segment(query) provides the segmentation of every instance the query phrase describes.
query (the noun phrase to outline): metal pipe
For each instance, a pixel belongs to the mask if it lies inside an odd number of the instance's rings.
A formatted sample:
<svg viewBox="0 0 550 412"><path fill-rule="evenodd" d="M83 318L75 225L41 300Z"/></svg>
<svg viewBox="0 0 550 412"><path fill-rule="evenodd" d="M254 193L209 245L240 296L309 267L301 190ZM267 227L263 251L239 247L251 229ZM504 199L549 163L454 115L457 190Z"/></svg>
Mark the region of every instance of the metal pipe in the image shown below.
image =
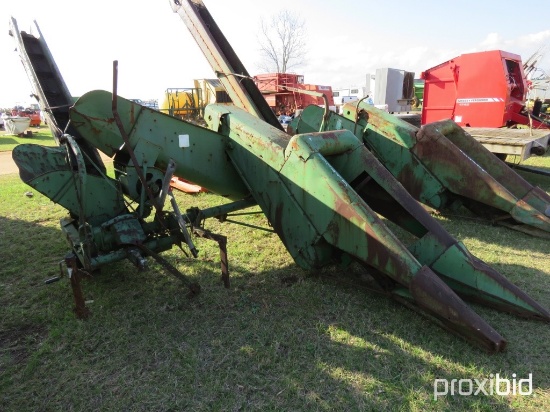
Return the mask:
<svg viewBox="0 0 550 412"><path fill-rule="evenodd" d="M163 222L162 211L162 207L155 199L151 189L147 183L145 176L132 148L127 134L125 130L118 112L118 107L117 103L118 97L117 93L118 77L118 60L113 60L113 82L112 105L112 111L115 121L115 122L124 141L124 146L132 161L142 185L146 192L152 204L156 208L156 213L161 223Z"/></svg>

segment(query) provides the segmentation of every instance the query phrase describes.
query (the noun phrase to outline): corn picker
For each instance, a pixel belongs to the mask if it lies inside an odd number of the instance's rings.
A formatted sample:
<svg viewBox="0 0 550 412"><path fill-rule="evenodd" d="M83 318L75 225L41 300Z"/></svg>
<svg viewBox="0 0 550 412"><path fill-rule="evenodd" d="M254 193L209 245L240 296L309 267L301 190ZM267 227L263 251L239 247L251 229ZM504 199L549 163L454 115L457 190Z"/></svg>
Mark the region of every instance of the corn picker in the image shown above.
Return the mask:
<svg viewBox="0 0 550 412"><path fill-rule="evenodd" d="M490 352L504 351L507 341L461 299L469 300L526 318L550 321L550 313L494 269L470 253L463 243L451 236L424 207L421 202L437 208L456 200L506 212L511 218L543 232L548 230L548 196L539 189L523 186L519 189L494 183L506 179L506 185L520 183L514 173L486 166L494 160L484 152L482 159L467 151L469 146L456 144L465 134L453 123L433 124L419 131L361 105L347 107L344 117L311 105L292 126L293 136L286 133L201 0L185 1L171 0L171 7L184 21L233 101L233 105L207 105L204 117L208 127L201 127L140 105L117 95L118 63L113 64L113 92L93 90L73 103L43 39L19 31L14 19L11 27L23 62L52 125L60 146L19 145L12 153L23 181L68 210L68 216L61 220L61 228L71 248L65 259L79 316L87 315L79 278L114 261L126 259L143 268L150 256L189 286L193 294L201 289L160 255L176 245L196 257L199 253L194 243L197 236L219 242L223 281L230 287L225 237L203 229L203 220L258 206L298 266L310 271L335 264L347 265L355 262L364 266L387 295L427 315L441 326ZM184 178L220 196L220 205L205 210L188 205L183 213L171 192L169 182L173 176ZM415 239L409 244L403 243L383 219L393 222ZM115 177L108 177L98 151L114 159ZM479 188L470 182L483 174L485 178Z"/></svg>
<svg viewBox="0 0 550 412"><path fill-rule="evenodd" d="M344 105L342 116L331 111L325 118L323 110L316 106L308 106L289 127L289 133L308 133L321 130L348 130L358 137L415 199L436 210L457 210L463 206L476 215L487 219L494 223L535 236L550 239L550 196L543 190L532 185L450 119L431 123L418 128L373 106L361 101Z"/></svg>

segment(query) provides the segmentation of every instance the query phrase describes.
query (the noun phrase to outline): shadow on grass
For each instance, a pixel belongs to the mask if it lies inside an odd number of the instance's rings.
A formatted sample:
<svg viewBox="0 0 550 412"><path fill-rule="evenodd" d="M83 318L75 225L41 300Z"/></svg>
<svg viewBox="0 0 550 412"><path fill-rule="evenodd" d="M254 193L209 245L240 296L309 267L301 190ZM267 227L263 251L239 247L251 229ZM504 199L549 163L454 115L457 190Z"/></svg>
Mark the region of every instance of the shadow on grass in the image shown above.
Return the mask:
<svg viewBox="0 0 550 412"><path fill-rule="evenodd" d="M532 252L547 254L549 249L550 240L537 236L533 236L505 226L495 225L467 213L462 214L442 213L442 216L446 219L438 219L442 226L454 237L459 240L470 239L475 239L486 246L491 245L497 248L509 248L513 251L508 253L514 253L513 250L517 250L520 253L528 250Z"/></svg>
<svg viewBox="0 0 550 412"><path fill-rule="evenodd" d="M187 406L195 408L199 400L213 397L205 387L216 388L224 393L223 400L230 409L254 405L258 408L269 406L303 410L396 410L398 404L406 409L439 409L442 404L453 409L471 410L483 406L505 411L510 409L506 398L475 396L442 396L436 403L433 399L434 380L479 379L490 378L490 373L527 377L525 361L511 364L509 355L502 354L490 356L442 330L416 313L385 297L366 290L365 283L353 274L338 271L335 276L307 276L295 265L255 274L248 269L235 267L231 290L225 290L217 279L218 269L216 263L203 264L198 280L204 288L203 294L193 300L186 300L184 287L178 292L166 283L174 285L170 279L161 287L146 280L147 288L135 278L126 277L122 285L112 277L105 282L115 295L108 299L117 302L111 315L118 320L111 326L118 330L143 326L143 322L156 324L155 332L171 336L157 342L174 355L181 351L192 358L193 368L187 372L194 374L193 399ZM146 301L156 308L143 317L128 314L135 306L135 299ZM536 331L536 325L528 325L527 330ZM510 351L517 356L519 347ZM165 291L162 296L156 295L159 290ZM123 291L133 290L128 297Z"/></svg>
<svg viewBox="0 0 550 412"><path fill-rule="evenodd" d="M168 259L184 273L200 283L204 291L195 299L186 298L187 288L153 264L148 272L140 272L125 261L105 267L101 273L82 285L93 316L86 322L78 322L71 313L72 301L68 280L45 287L41 282L57 272L57 264L67 249L60 230L27 222L0 217L2 255L0 262L2 331L35 330L28 324L47 325L49 335L38 342L16 335L19 343L10 342L3 357L22 342L33 355L18 362L6 361L7 376L0 383L8 401L6 410L68 407L123 410L146 404L145 410L388 410L405 409L436 410L512 410L506 397L491 396L445 396L433 401L434 379L484 379L495 373L525 377L535 367L534 386L548 389L544 339L540 339L540 323L524 321L485 309L478 312L506 337L511 326L515 332L507 353L489 356L442 330L414 312L370 290L362 272L328 269L318 274L306 274L292 263L257 272L257 261L234 265L229 254L232 288L222 287L218 260L210 258L189 259L168 251ZM519 345L526 338L529 350ZM525 275L527 285L531 274Z"/></svg>
<svg viewBox="0 0 550 412"><path fill-rule="evenodd" d="M0 136L0 146L3 145L15 145L19 143L17 140L8 136Z"/></svg>

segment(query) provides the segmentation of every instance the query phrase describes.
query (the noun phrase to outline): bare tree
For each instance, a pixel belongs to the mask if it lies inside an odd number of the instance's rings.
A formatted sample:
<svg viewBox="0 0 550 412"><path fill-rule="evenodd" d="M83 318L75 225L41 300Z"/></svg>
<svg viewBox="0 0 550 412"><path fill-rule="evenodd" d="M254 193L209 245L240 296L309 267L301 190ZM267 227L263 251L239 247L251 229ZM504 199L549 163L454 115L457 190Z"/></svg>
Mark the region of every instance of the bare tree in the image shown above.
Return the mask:
<svg viewBox="0 0 550 412"><path fill-rule="evenodd" d="M295 14L287 10L284 10L273 16L269 24L261 20L260 46L260 50L263 60L258 64L259 68L267 72L272 72L285 73L292 68L302 65L305 61L306 49L306 39L307 33L304 20Z"/></svg>

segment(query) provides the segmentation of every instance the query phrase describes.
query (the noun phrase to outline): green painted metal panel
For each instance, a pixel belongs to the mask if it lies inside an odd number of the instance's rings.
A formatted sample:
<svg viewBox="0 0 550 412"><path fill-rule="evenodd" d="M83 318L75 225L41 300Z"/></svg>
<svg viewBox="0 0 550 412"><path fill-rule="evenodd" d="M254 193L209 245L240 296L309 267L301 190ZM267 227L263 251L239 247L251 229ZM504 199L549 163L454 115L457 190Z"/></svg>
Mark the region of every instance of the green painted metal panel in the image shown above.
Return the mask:
<svg viewBox="0 0 550 412"><path fill-rule="evenodd" d="M117 107L124 129L128 135L132 147L136 147L143 157L147 157L148 167L155 167L165 169L170 159L174 160L177 166L175 174L222 196L236 200L248 196L248 190L225 154L225 149L228 142L223 136L204 128L139 105L126 99L118 97ZM112 156L119 152L124 142L113 116L111 108L112 94L105 91L93 91L82 95L71 110L71 120L84 139L107 155ZM144 143L162 148L156 154L151 151L139 150Z"/></svg>

